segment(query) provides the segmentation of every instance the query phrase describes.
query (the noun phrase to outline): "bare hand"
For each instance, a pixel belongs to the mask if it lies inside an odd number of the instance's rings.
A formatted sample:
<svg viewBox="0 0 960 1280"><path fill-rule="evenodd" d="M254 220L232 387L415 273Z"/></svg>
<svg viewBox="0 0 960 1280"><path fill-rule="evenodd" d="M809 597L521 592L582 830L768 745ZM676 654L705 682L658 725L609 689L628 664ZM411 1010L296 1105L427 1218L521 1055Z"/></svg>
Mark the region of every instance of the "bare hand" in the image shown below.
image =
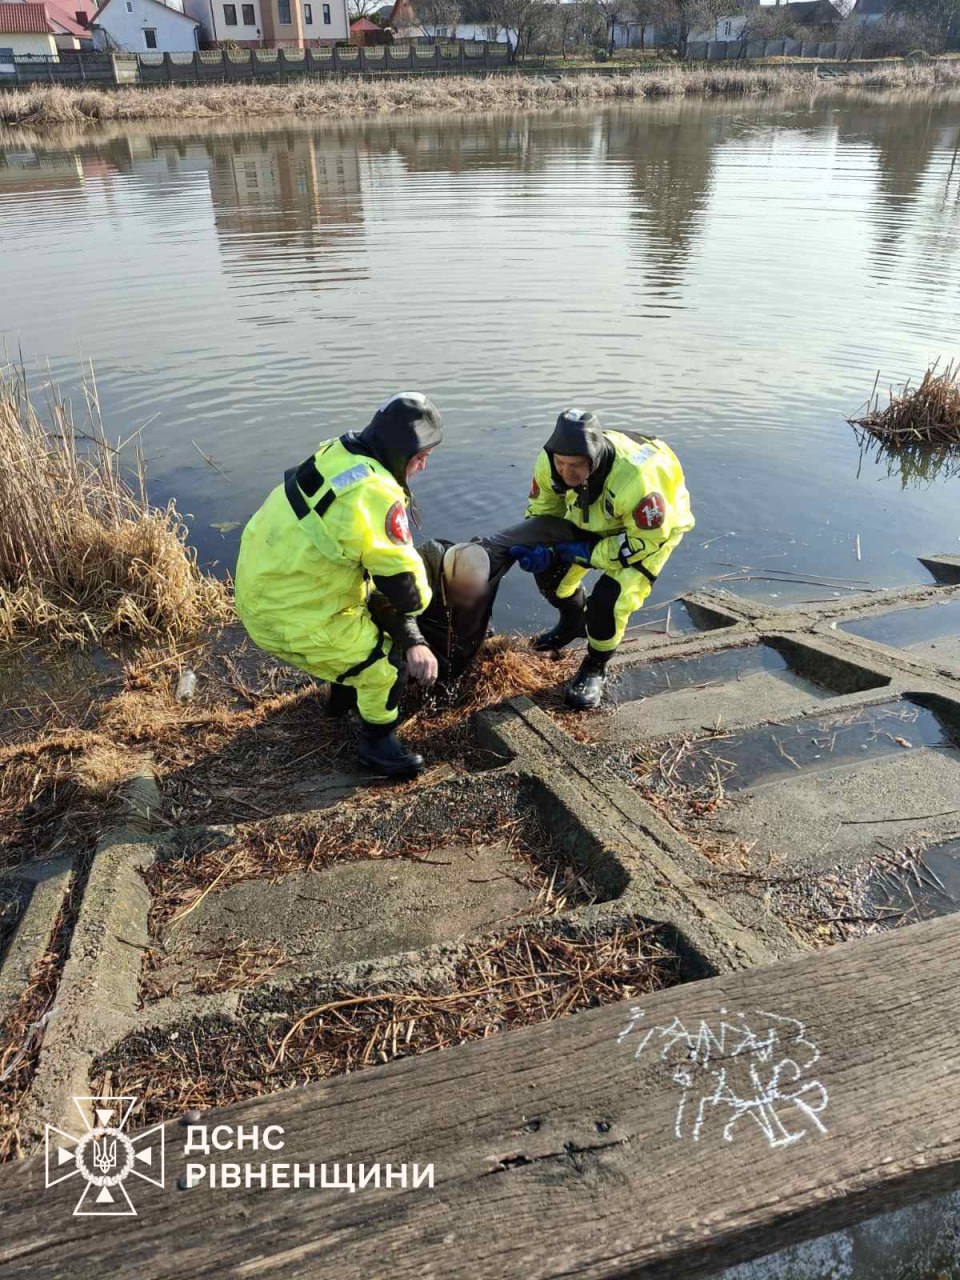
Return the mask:
<svg viewBox="0 0 960 1280"><path fill-rule="evenodd" d="M406 652L406 661L409 673L412 679L423 685L431 685L436 681L439 671L437 660L430 648L426 644L412 646Z"/></svg>

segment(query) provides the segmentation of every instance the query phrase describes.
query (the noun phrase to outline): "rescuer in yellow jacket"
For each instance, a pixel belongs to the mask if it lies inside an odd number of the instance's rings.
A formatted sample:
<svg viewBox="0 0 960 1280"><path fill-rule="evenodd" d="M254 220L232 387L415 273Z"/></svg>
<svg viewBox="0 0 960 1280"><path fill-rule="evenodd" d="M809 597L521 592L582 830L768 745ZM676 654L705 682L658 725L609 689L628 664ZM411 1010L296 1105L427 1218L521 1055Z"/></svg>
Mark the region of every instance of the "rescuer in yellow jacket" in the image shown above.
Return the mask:
<svg viewBox="0 0 960 1280"><path fill-rule="evenodd" d="M313 455L286 475L243 529L234 591L238 615L255 645L331 685L330 714L343 714L355 703L361 721L360 762L387 775L419 773L423 758L405 750L395 735L401 679L406 672L425 684L437 679L437 661L420 634L413 619L430 603L430 592L422 561L413 545L407 520L408 482L442 439L442 420L434 404L420 393L405 392L383 403L364 430L324 442ZM388 600L404 624L402 642L394 644L369 613L368 596L373 586Z"/></svg>
<svg viewBox="0 0 960 1280"><path fill-rule="evenodd" d="M557 624L534 641L536 649L557 649L584 635L588 641L587 656L566 690L566 702L577 710L597 707L603 695L606 665L622 639L631 614L642 605L673 549L694 523L682 469L671 449L659 439L603 430L595 414L566 409L536 460L525 522L483 541L490 555L492 576L499 572L506 556L534 575L542 595L560 611ZM581 582L591 568L602 572L588 599Z"/></svg>

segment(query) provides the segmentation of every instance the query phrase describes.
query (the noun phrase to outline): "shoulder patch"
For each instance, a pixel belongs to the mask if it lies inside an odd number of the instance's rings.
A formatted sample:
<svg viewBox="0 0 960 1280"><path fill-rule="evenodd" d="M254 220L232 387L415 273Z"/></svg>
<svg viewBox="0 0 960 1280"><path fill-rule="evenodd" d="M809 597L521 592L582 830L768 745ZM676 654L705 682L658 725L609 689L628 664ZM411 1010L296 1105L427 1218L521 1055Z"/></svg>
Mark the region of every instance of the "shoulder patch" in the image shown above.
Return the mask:
<svg viewBox="0 0 960 1280"><path fill-rule="evenodd" d="M369 471L365 463L359 463L333 477L330 482L332 488L338 494L358 481L366 477Z"/></svg>
<svg viewBox="0 0 960 1280"><path fill-rule="evenodd" d="M666 516L666 505L662 496L656 492L652 492L646 495L634 511L634 519L640 529L654 529L662 526Z"/></svg>
<svg viewBox="0 0 960 1280"><path fill-rule="evenodd" d="M398 500L390 507L385 520L385 532L390 541L397 545L405 545L410 544L411 540L406 510L404 504Z"/></svg>
<svg viewBox="0 0 960 1280"><path fill-rule="evenodd" d="M535 477L532 480L528 498L532 500L538 498L540 495L540 487Z"/></svg>

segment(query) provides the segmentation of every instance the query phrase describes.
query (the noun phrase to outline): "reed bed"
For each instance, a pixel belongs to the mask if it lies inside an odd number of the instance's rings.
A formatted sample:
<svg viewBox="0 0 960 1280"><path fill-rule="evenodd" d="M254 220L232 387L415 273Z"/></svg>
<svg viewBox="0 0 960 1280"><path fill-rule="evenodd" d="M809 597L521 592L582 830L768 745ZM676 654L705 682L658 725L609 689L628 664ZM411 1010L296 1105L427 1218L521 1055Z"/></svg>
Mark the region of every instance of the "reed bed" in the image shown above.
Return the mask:
<svg viewBox="0 0 960 1280"><path fill-rule="evenodd" d="M937 363L927 369L917 387L906 383L896 391L890 389L886 404L878 394L876 386L863 414L849 420L852 425L876 440L892 452L911 451L920 446L944 449L960 445L960 363L951 360L940 373Z"/></svg>
<svg viewBox="0 0 960 1280"><path fill-rule="evenodd" d="M109 1075L111 1091L139 1096L143 1124L174 1119L190 1108L206 1109L407 1057L436 1051L665 988L681 980L677 959L658 926L630 923L604 933L583 929L573 932L520 926L502 937L467 947L444 977L391 989L331 987L320 1004L266 1019L246 1012L236 1020L210 1019L175 1038L149 1031L133 1034L102 1059L94 1069L94 1085Z"/></svg>
<svg viewBox="0 0 960 1280"><path fill-rule="evenodd" d="M443 75L376 79L357 77L268 85L247 84L145 88L96 89L42 86L0 94L0 123L10 126L41 126L131 120L291 115L329 119L390 114L406 111L459 112L553 109L584 104L678 97L768 96L773 94L835 95L853 90L921 91L956 88L960 81L960 67L951 60L918 64L877 64L876 68L828 80L819 79L812 64L809 69L779 66L712 68L678 65L620 75L491 74L484 76Z"/></svg>
<svg viewBox="0 0 960 1280"><path fill-rule="evenodd" d="M75 425L69 406L52 391L45 423L30 398L24 376L8 371L0 375L0 643L24 636L61 643L89 644L126 636L142 641L178 641L228 614L227 595L223 585L202 574L186 541L187 530L172 503L162 510L149 505L140 456L132 478L122 470L120 451L109 444L104 436L93 380L86 383L87 424Z"/></svg>

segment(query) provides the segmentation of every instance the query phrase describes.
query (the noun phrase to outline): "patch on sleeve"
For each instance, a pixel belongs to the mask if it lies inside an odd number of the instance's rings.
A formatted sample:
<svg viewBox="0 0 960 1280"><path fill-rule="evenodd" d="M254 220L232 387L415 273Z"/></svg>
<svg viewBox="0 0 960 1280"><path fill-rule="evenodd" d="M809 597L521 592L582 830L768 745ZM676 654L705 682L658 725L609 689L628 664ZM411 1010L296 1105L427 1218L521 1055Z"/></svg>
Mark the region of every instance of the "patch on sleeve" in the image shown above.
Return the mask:
<svg viewBox="0 0 960 1280"><path fill-rule="evenodd" d="M634 519L640 529L654 529L662 526L666 516L666 505L662 496L656 492L650 492L634 510Z"/></svg>
<svg viewBox="0 0 960 1280"><path fill-rule="evenodd" d="M530 490L528 496L529 500L534 500L540 496L540 488L535 476L532 480Z"/></svg>
<svg viewBox="0 0 960 1280"><path fill-rule="evenodd" d="M404 504L398 500L391 507L387 514L385 522L385 532L390 541L397 545L405 545L410 543L411 539L406 510Z"/></svg>

